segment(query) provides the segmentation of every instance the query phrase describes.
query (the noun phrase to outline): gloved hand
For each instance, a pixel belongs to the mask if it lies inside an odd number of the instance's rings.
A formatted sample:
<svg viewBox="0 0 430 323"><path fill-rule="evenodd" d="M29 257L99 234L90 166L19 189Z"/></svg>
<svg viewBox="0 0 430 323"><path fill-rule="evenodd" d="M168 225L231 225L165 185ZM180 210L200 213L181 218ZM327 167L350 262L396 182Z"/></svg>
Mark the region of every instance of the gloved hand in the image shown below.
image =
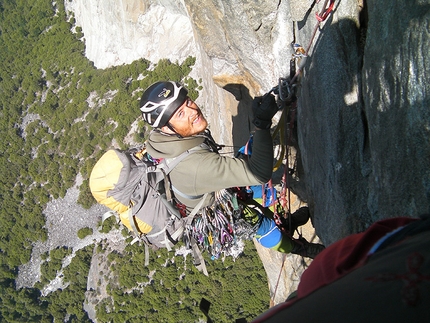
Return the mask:
<svg viewBox="0 0 430 323"><path fill-rule="evenodd" d="M260 97L255 97L253 101L252 106L254 116L253 123L257 128L264 129L269 129L271 126L271 120L278 110L278 107L276 103L275 97L271 94Z"/></svg>

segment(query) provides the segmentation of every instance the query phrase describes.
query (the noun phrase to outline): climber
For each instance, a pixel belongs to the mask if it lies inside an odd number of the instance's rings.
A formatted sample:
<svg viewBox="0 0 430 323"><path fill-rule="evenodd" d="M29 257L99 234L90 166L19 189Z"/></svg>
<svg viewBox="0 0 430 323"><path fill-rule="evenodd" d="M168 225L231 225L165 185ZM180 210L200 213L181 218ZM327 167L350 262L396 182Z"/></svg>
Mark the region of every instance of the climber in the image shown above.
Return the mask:
<svg viewBox="0 0 430 323"><path fill-rule="evenodd" d="M253 136L253 147L252 156L248 160L224 157L218 153L220 146L215 142L207 128L208 124L201 111L194 101L189 98L187 89L176 82L167 82L156 82L146 89L142 96L140 103L140 110L145 121L153 127L147 142L147 152L154 158L173 158L185 151L201 145L207 147L190 155L178 164L170 174L170 178L175 196L178 201L187 207L188 213L198 205L200 209L210 205L214 202L215 191L233 187L260 185L269 181L272 175L273 151L272 139L270 129L273 117L278 110L274 95L270 94L262 97L255 97L252 106L254 116L253 123L256 127ZM264 211L259 211L260 226L257 234L260 238L259 242L264 246L285 253L292 253L313 258L324 248L323 245L310 243L305 240L297 241L281 234L279 229L270 218L270 212ZM307 222L309 218L309 213L306 207L300 213L297 220L293 213L292 220L293 226L297 227ZM271 238L265 237L271 232Z"/></svg>

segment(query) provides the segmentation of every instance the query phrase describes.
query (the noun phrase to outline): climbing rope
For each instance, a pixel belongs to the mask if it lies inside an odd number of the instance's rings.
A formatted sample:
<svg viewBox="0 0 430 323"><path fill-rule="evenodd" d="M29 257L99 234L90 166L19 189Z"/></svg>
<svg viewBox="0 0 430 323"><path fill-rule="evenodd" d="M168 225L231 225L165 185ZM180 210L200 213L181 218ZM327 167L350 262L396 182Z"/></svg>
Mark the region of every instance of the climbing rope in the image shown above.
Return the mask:
<svg viewBox="0 0 430 323"><path fill-rule="evenodd" d="M279 121L273 133L273 138L279 137L280 141L281 149L276 159L274 170L275 171L279 168L285 158L284 172L281 181L282 189L274 207L274 218L275 222L285 234L285 229L282 225L282 220L278 210L277 202L279 203L282 210L282 216L290 215L291 205L290 203L291 199L288 180L289 162L291 155L290 147L297 106L296 94L297 86L296 84L304 66L309 52L321 23L327 19L334 8L335 0L325 0L324 4L320 12L315 13L317 23L314 29L307 48L305 49L295 41L295 30L293 27L293 42L291 43L293 50L293 54L290 63L290 74L288 78L280 78L277 86L273 87L270 92L277 94L282 103L283 107L282 113ZM282 260L282 264L271 300L274 302L278 288L282 271L286 260L286 255L284 254ZM290 119L288 122L289 128L288 135L285 134L286 115L290 114ZM292 227L291 216L288 216L289 224L290 232ZM293 232L286 233L292 238ZM298 241L300 241L301 236L299 232L299 237ZM319 0L314 3L319 3Z"/></svg>
<svg viewBox="0 0 430 323"><path fill-rule="evenodd" d="M273 133L273 139L279 137L280 152L275 159L276 161L273 168L274 173L282 164L285 157L287 160L282 180L283 188L283 192L281 192L280 202L285 214L290 210L289 203L290 196L286 197L286 193L290 194L290 190L287 190L288 184L288 175L289 167L288 163L290 155L291 136L295 119L295 115L297 107L296 95L297 85L297 79L301 72L309 52L321 23L325 21L333 10L335 2L335 0L325 0L324 4L320 12L316 12L315 15L317 22L306 50L300 45L295 42L295 30L293 30L293 43L292 41L293 54L290 63L290 74L288 78L280 78L277 85L270 90L269 93L273 92L277 95L284 106L278 123ZM289 129L287 143L285 145L285 131L286 117L290 112ZM319 3L319 0L314 3Z"/></svg>
<svg viewBox="0 0 430 323"><path fill-rule="evenodd" d="M330 0L330 3L328 7L327 6L329 0L326 0L322 10L320 14L316 13L316 18L320 23L326 20L329 15L333 9L334 7L334 0ZM315 3L319 3L321 1L319 0Z"/></svg>
<svg viewBox="0 0 430 323"><path fill-rule="evenodd" d="M280 269L277 280L274 291L272 299L272 303L274 303L274 299L276 295L280 280L281 276L285 263L286 258L286 254L283 254L282 261L281 269Z"/></svg>

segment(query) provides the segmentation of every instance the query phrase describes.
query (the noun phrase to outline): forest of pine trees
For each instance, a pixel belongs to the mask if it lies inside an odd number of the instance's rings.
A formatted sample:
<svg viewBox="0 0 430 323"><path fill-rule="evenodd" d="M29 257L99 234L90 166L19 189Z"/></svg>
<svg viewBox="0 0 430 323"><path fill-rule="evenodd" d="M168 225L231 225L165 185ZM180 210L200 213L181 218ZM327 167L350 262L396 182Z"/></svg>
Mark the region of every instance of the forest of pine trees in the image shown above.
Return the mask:
<svg viewBox="0 0 430 323"><path fill-rule="evenodd" d="M95 162L114 141L125 149L124 138L137 118L137 100L142 90L159 79L169 79L185 83L190 90L190 95L194 100L201 89L198 82L188 76L195 61L191 56L180 64L163 59L149 69L152 63L142 59L130 64L99 70L84 55L85 46L81 29L74 27L74 17L67 17L63 3L44 0L5 0L0 2L0 98L1 102L0 115L0 166L1 172L0 183L0 322L90 322L83 306L87 293L101 293L97 290L87 291L87 277L93 255L105 253L105 247L91 245L78 251L70 264L63 269L63 282L66 287L43 296L41 292L46 284L55 277L62 266L62 260L73 252L68 246L57 248L42 256L40 281L32 288L15 288L18 266L29 262L34 242L47 240L43 210L47 202L64 196L80 172L84 180L80 188L79 203L88 208L95 202L88 189L88 176ZM230 259L208 262L209 278L196 271L189 258L177 257L166 251L152 253L149 267L142 266L144 249L138 245L128 245L123 253L107 254L110 276L106 292L109 296L96 305L97 322L196 322L203 316L197 307L202 296L212 302L211 316L215 322L230 322L237 318L253 318L269 306L269 294L265 272L252 244L248 242L244 253L234 262ZM135 134L135 140L143 142L146 136L143 121L139 120L139 133ZM93 234L90 228L84 228L75 233L81 238ZM119 230L112 222L105 230Z"/></svg>

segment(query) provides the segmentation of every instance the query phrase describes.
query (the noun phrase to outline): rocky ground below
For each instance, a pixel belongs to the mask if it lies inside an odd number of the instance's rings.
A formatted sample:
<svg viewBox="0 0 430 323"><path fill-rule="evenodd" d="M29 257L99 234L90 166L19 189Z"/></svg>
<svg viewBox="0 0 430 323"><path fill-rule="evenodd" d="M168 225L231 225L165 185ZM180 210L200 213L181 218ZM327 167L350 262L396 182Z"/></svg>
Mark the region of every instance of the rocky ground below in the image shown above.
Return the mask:
<svg viewBox="0 0 430 323"><path fill-rule="evenodd" d="M40 266L42 262L41 255L46 252L61 246L72 248L73 252L72 257L76 251L106 238L114 246L119 249L123 248L125 239L119 230L113 230L107 234L98 232L98 226L102 216L107 210L103 207L99 205L95 205L89 209L82 208L77 202L79 192L77 185L67 191L65 197L54 200L48 203L44 211L46 219L46 228L48 231L48 239L44 242L37 241L34 246L30 262L20 266L16 284L17 288L26 287L32 287L36 282L40 280ZM82 228L93 228L93 234L82 239L77 236L77 232ZM62 283L60 278L54 285L48 286L45 292L47 293L60 287ZM71 259L70 257L62 266L66 266Z"/></svg>

